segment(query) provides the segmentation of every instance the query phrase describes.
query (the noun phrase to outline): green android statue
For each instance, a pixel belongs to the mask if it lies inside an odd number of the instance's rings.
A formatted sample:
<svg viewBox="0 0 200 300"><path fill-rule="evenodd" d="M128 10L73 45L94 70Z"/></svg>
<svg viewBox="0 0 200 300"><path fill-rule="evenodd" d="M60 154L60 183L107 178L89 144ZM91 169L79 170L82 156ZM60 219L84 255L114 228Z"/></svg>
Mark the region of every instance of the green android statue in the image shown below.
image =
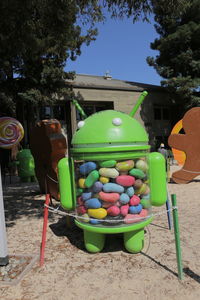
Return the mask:
<svg viewBox="0 0 200 300"><path fill-rule="evenodd" d="M130 115L118 111L110 110L102 111L94 114L83 121L79 122L77 131L72 138L72 148L70 151L70 156L64 158L59 161L58 166L60 197L63 208L69 211L75 210L77 215L75 219L76 225L82 229L84 233L84 241L86 249L90 252L95 253L103 249L106 235L113 234L123 233L124 239L124 245L127 250L132 253L138 253L143 249L144 243L144 228L153 220L152 210L152 206L160 206L166 203L167 196L166 187L166 182L165 159L160 153L154 152L150 153L150 147L148 144L148 137L144 129L133 117L141 102L147 94L147 92L143 92Z"/></svg>

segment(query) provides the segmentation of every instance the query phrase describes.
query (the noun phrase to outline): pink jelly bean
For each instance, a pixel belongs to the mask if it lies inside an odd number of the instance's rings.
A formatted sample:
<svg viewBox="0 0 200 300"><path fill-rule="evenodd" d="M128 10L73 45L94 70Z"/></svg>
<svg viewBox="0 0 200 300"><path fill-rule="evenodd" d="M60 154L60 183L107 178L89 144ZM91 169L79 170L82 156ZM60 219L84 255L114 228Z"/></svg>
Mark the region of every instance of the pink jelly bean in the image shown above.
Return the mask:
<svg viewBox="0 0 200 300"><path fill-rule="evenodd" d="M81 206L77 207L77 213L80 214L84 214L88 211L87 210L82 204Z"/></svg>
<svg viewBox="0 0 200 300"><path fill-rule="evenodd" d="M99 194L99 198L104 201L113 203L119 200L120 196L118 193L110 193L100 192Z"/></svg>
<svg viewBox="0 0 200 300"><path fill-rule="evenodd" d="M147 217L148 213L148 210L146 209L142 209L142 210L139 215L142 219L143 218Z"/></svg>
<svg viewBox="0 0 200 300"><path fill-rule="evenodd" d="M120 209L120 212L122 216L126 216L128 213L129 207L128 203L127 205L122 205Z"/></svg>
<svg viewBox="0 0 200 300"><path fill-rule="evenodd" d="M115 206L112 206L107 209L107 214L111 216L116 216L120 214L120 210L119 207Z"/></svg>
<svg viewBox="0 0 200 300"><path fill-rule="evenodd" d="M128 187L134 185L135 181L135 178L133 176L127 175L121 175L117 177L116 180L117 184L121 185L125 187Z"/></svg>
<svg viewBox="0 0 200 300"><path fill-rule="evenodd" d="M77 203L80 207L80 205L84 205L84 203L82 199L82 197L78 197L77 199Z"/></svg>
<svg viewBox="0 0 200 300"><path fill-rule="evenodd" d="M124 219L124 223L127 224L135 223L140 221L141 219L141 217L139 215L127 214Z"/></svg>
<svg viewBox="0 0 200 300"><path fill-rule="evenodd" d="M103 202L102 205L103 208L108 208L112 206L113 204L114 203L107 202Z"/></svg>
<svg viewBox="0 0 200 300"><path fill-rule="evenodd" d="M140 199L137 195L133 195L130 200L129 202L130 206L135 206L139 204L140 203Z"/></svg>

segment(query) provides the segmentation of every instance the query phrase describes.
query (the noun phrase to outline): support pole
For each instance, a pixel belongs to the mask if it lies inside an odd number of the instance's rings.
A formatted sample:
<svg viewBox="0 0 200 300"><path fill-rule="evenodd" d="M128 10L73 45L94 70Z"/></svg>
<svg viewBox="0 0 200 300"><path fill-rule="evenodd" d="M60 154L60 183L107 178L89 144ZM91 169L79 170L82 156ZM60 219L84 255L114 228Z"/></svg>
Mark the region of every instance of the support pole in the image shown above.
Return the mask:
<svg viewBox="0 0 200 300"><path fill-rule="evenodd" d="M167 212L168 224L169 230L171 230L171 225L172 227L171 223L172 225L171 218L170 205L168 192L167 191L167 195L166 208Z"/></svg>
<svg viewBox="0 0 200 300"><path fill-rule="evenodd" d="M1 171L1 167L0 169L0 266L4 266L8 264L9 263L7 245L7 239L6 232L5 219L4 208L3 197L2 186Z"/></svg>
<svg viewBox="0 0 200 300"><path fill-rule="evenodd" d="M48 220L48 209L47 205L48 207L50 200L50 195L48 194L46 194L45 202L44 213L43 230L42 235L42 239L40 253L40 267L42 267L44 263L44 256L46 241L47 226Z"/></svg>
<svg viewBox="0 0 200 300"><path fill-rule="evenodd" d="M181 281L183 279L183 275L182 258L181 252L180 237L179 229L178 214L177 203L176 199L176 195L172 193L171 198L173 210L173 215L174 233L175 237L176 251L177 264L178 270L178 277Z"/></svg>

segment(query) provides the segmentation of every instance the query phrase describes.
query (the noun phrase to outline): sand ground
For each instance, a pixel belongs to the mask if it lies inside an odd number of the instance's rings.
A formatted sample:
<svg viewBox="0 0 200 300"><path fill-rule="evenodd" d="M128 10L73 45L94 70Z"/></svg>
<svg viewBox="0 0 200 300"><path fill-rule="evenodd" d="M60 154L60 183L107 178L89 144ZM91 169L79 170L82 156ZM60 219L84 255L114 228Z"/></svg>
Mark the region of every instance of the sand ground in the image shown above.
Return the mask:
<svg viewBox="0 0 200 300"><path fill-rule="evenodd" d="M155 212L159 213L151 224L146 228L144 249L140 254L128 254L123 247L122 236L118 235L108 236L103 252L96 254L88 254L84 248L82 231L72 224L71 228L66 228L66 218L50 213L45 256L45 264L40 269L38 261L17 285L0 287L0 300L31 300L36 299L47 300L108 300L158 300L180 300L195 300L200 299L200 202L200 179L197 179L186 185L181 185L170 183L168 185L169 194L176 194L177 196L183 265L184 269L184 278L181 282L177 277L177 269L176 254L173 230L169 231L165 207L156 208ZM38 184L30 184L8 183L4 188L4 199L5 205L9 254L39 254L43 224L43 213L44 195L39 194ZM171 170L178 169L174 165Z"/></svg>

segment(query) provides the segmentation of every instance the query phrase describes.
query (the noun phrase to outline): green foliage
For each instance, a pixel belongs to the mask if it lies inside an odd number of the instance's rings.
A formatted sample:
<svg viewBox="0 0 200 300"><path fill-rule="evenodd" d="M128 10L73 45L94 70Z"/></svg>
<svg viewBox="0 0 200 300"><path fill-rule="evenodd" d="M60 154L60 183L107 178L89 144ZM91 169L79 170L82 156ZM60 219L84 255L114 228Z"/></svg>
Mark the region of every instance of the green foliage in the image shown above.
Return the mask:
<svg viewBox="0 0 200 300"><path fill-rule="evenodd" d="M151 49L160 51L156 58L150 57L146 58L149 65L154 67L160 76L165 79L160 83L164 86L168 87L169 90L173 92L175 91L186 105L196 105L200 100L197 92L200 85L200 4L200 0L182 1L180 6L171 15L171 11L164 0L155 1L154 9L156 25L155 27L157 32L160 36L160 38L155 40L151 45Z"/></svg>
<svg viewBox="0 0 200 300"><path fill-rule="evenodd" d="M88 46L91 41L95 40L97 35L97 31L95 27L96 22L105 20L106 9L110 12L112 17L132 17L134 22L140 17L146 21L154 6L154 0L107 0L103 1L93 0L76 0L72 1L66 0L0 0L0 7L1 14L0 23L0 109L14 115L17 103L37 104L41 102L53 102L60 98L64 99L72 97L72 93L65 83L65 79L72 79L75 74L63 72L68 59L75 60L81 53L81 47L84 42ZM169 6L172 12L177 7L180 0L170 0Z"/></svg>
<svg viewBox="0 0 200 300"><path fill-rule="evenodd" d="M86 4L80 8L78 1L56 0L1 0L0 5L1 16L0 23L0 89L2 93L0 95L0 103L6 102L6 96L8 102L12 101L12 112L14 113L16 102L21 101L27 101L33 103L56 100L58 95L62 95L62 97L70 96L71 92L68 89L65 83L65 79L73 78L74 73L65 73L64 69L67 59L76 59L77 55L81 55L81 45L85 42L88 46L90 41L94 40L97 34L97 30L93 27L94 21L101 20L101 16L95 7L90 7ZM87 19L85 22L85 30L84 34L77 22L83 9L84 9L83 15L87 15ZM8 107L4 105L4 110Z"/></svg>

